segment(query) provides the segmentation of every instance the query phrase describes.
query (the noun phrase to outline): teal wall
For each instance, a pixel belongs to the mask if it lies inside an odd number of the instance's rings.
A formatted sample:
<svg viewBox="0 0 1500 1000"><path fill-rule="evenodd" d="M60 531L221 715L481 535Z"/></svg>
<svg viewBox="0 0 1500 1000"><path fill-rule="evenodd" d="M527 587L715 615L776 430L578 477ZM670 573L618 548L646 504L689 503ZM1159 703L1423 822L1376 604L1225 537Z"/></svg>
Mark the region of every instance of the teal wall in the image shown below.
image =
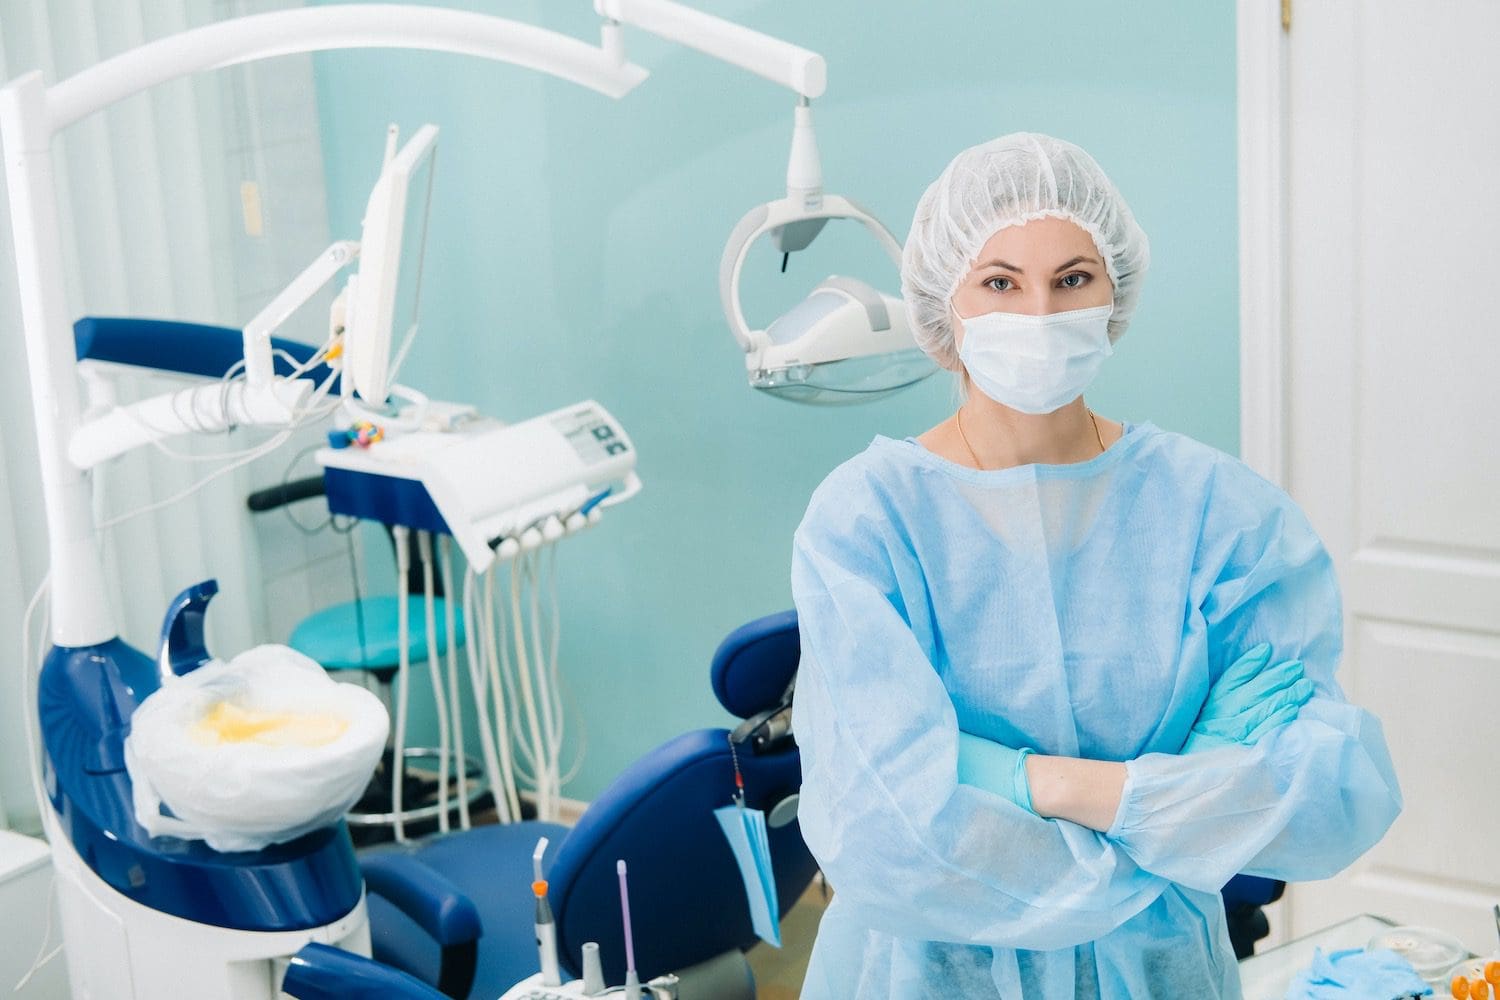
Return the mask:
<svg viewBox="0 0 1500 1000"><path fill-rule="evenodd" d="M783 194L792 96L758 78L627 29L627 51L653 75L620 103L530 71L452 56L406 52L326 53L315 64L333 233L355 237L389 120L407 133L428 120L441 128L420 337L402 377L434 397L466 401L514 421L590 396L606 404L635 438L646 492L562 549L563 662L575 699L572 731L588 730L588 761L564 794L590 799L629 761L675 732L728 721L710 693L706 667L719 639L744 620L789 606L789 540L812 490L829 470L880 434L918 434L951 413L955 389L945 375L892 400L854 409L813 410L759 397L745 386L742 361L718 308L716 273L725 237L746 209ZM1109 417L1154 421L1234 452L1238 437L1237 287L1233 4L1167 1L1038 3L696 0L697 6L823 53L829 65L829 93L814 104L827 190L856 198L903 238L918 196L958 149L1020 128L1057 134L1091 150L1122 190L1152 241L1153 267L1132 329L1088 398ZM745 300L752 323L772 317L829 272L853 273L895 292L897 273L852 225L832 228L782 276L770 247L758 246ZM469 6L597 41L597 20L586 0L520 0Z"/></svg>

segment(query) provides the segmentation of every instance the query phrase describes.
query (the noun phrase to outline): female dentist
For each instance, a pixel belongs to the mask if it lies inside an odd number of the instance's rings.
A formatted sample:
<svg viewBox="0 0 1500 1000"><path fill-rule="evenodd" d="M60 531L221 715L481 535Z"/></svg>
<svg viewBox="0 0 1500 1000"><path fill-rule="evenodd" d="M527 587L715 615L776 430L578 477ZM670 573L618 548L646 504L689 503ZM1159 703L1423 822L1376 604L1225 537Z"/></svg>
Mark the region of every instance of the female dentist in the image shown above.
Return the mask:
<svg viewBox="0 0 1500 1000"><path fill-rule="evenodd" d="M792 578L803 643L793 719L803 758L801 830L836 894L822 921L803 992L804 998L1238 998L1242 995L1218 890L1240 871L1293 881L1331 877L1376 843L1400 811L1401 797L1378 720L1346 701L1334 678L1342 645L1339 595L1328 553L1291 499L1235 459L1174 432L1098 417L1080 396L1129 323L1148 261L1147 240L1117 190L1084 150L1048 136L1015 133L961 152L921 198L904 252L903 289L920 345L963 379L966 398L953 417L916 438L878 438L821 483L795 535Z"/></svg>

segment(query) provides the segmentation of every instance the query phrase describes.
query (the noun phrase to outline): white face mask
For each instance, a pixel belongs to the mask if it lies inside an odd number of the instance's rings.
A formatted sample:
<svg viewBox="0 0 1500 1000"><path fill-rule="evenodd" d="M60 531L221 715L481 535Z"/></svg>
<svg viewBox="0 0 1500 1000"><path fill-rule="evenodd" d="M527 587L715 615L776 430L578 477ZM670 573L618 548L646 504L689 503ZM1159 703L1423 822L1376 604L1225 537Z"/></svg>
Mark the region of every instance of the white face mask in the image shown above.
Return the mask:
<svg viewBox="0 0 1500 1000"><path fill-rule="evenodd" d="M1078 397L1097 374L1104 360L1113 354L1107 327L1114 306L1104 306L1043 315L990 312L971 318L959 317L965 333L959 357L974 382L989 398L1026 414L1051 413Z"/></svg>

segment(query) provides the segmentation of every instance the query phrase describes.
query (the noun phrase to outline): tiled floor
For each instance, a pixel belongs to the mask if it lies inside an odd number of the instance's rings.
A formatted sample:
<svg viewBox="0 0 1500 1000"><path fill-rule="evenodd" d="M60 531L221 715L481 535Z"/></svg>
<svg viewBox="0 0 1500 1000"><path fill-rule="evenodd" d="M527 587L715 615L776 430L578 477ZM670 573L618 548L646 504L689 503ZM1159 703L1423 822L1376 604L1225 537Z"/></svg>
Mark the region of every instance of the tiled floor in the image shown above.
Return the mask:
<svg viewBox="0 0 1500 1000"><path fill-rule="evenodd" d="M784 918L781 925L783 947L779 950L761 942L749 951L747 956L756 980L758 1000L797 1000L799 995L819 922L826 905L822 884L817 879Z"/></svg>

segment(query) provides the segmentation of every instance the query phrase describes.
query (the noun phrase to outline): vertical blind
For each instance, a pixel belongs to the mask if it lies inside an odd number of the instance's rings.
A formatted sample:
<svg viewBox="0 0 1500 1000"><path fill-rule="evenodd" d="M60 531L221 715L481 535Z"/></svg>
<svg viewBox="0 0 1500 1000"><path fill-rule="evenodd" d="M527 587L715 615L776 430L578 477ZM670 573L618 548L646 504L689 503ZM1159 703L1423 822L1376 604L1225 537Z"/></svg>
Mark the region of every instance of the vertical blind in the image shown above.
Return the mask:
<svg viewBox="0 0 1500 1000"><path fill-rule="evenodd" d="M53 143L69 305L74 315L145 316L238 326L247 321L330 242L311 57L292 56L166 83L79 122ZM284 640L292 622L313 605L352 589L346 543L328 532L310 539L279 515L249 515L243 499L252 489L308 470L288 465L315 437L309 430L278 451L209 485L192 497L112 528L105 542L105 571L121 636L138 647L152 652L166 601L182 588L213 575L222 587L208 620L211 647L231 653L258 642ZM24 743L20 620L46 570L47 550L7 201L0 208L0 637L0 826L39 829ZM38 69L49 84L144 42L210 22L299 4L273 0L0 0L0 80ZM110 517L172 495L218 467L212 459L186 461L146 447L101 467L94 475L95 511ZM181 385L170 377L100 366L98 373L121 403ZM171 441L172 451L202 456L243 449L265 438L265 431L238 431L208 439ZM331 289L294 318L282 334L313 343L323 338Z"/></svg>

